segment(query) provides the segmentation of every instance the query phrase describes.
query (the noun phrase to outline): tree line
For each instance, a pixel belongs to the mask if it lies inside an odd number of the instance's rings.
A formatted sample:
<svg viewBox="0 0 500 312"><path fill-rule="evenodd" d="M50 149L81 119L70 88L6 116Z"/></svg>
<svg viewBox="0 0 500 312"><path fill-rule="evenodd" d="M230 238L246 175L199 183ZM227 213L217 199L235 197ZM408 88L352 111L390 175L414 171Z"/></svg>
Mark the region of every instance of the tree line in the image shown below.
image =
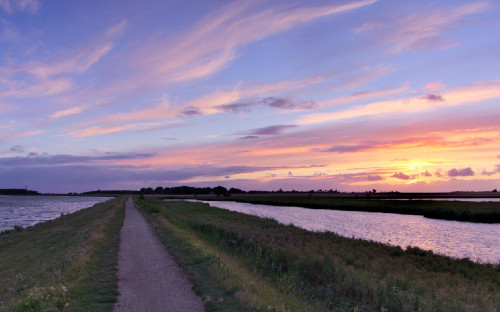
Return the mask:
<svg viewBox="0 0 500 312"><path fill-rule="evenodd" d="M247 193L241 189L233 188L228 189L222 186L210 187L195 187L187 186L167 187L163 187L159 186L154 189L150 187L140 189L140 194L157 194L180 195L190 195L194 194L199 195L214 194L219 195L230 194L243 193Z"/></svg>

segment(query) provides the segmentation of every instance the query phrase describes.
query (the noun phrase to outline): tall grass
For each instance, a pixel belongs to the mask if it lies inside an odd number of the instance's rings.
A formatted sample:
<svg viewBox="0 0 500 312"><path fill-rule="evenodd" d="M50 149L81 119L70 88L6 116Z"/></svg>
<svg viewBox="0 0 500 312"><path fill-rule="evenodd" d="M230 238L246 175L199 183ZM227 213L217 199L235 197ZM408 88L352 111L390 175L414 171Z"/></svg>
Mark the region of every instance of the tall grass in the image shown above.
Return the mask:
<svg viewBox="0 0 500 312"><path fill-rule="evenodd" d="M0 238L0 311L111 311L117 296L117 287L116 270L120 228L123 222L124 214L123 206L125 198L119 198L40 224L17 234Z"/></svg>
<svg viewBox="0 0 500 312"><path fill-rule="evenodd" d="M493 265L478 264L468 260L456 260L416 248L409 248L405 251L400 248L361 240L344 238L332 233L317 233L279 224L275 221L214 208L199 203L177 202L162 202L148 198L149 205L156 205L161 211L156 217L196 235L203 242L226 253L234 261L238 261L257 276L268 281L278 290L278 296L304 298L310 306L315 306L319 310L360 311L379 311L383 309L391 311L500 311L500 268ZM284 306L275 310L292 310L283 299Z"/></svg>

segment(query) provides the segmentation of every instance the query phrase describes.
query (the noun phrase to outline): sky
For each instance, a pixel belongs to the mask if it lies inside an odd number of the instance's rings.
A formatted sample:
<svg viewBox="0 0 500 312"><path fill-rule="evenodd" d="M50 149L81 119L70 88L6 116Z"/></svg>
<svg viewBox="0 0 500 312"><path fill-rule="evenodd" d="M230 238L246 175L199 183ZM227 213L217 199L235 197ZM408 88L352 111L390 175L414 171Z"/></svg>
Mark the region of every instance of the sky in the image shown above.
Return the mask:
<svg viewBox="0 0 500 312"><path fill-rule="evenodd" d="M489 191L500 187L500 18L499 1L340 0L296 1L157 0L129 1L0 0L0 188L25 188L45 192L80 192L101 189L138 189L145 187L189 185L237 187L246 190L303 190L332 189L346 192L367 190L417 192L466 191Z"/></svg>

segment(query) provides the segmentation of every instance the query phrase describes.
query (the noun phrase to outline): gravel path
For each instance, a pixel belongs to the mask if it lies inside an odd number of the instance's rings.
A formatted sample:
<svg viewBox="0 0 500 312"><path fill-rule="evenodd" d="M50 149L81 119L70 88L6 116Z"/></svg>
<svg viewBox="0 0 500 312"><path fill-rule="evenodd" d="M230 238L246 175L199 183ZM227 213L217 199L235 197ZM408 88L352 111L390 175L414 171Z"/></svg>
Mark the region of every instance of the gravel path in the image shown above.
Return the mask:
<svg viewBox="0 0 500 312"><path fill-rule="evenodd" d="M118 275L119 279L118 286L120 294L114 308L115 312L133 311L150 312L173 311L178 312L187 311L191 312L204 311L202 300L192 292L192 287L181 270L161 243L151 227L147 222L142 214L137 211L130 196L126 203L125 218L121 233L121 241L119 253Z"/></svg>

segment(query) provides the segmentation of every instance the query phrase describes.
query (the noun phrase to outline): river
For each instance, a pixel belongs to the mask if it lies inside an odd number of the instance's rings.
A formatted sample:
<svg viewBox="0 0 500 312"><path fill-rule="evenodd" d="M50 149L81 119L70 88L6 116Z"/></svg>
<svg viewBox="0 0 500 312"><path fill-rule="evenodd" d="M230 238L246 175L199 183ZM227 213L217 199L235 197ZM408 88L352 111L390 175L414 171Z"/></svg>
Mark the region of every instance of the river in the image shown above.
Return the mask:
<svg viewBox="0 0 500 312"><path fill-rule="evenodd" d="M0 231L11 229L16 225L24 227L30 226L42 222L57 218L62 214L66 214L90 207L97 203L103 202L112 198L109 197L90 197L68 196L6 196L2 195L0 198Z"/></svg>
<svg viewBox="0 0 500 312"><path fill-rule="evenodd" d="M351 211L346 211L262 205L225 201L203 201L191 200L206 203L211 206L261 217L272 218L283 224L292 224L298 227L313 231L326 231L333 232L345 237L353 237L403 247L412 246L427 250L431 250L436 253L457 258L469 258L477 262L500 263L500 224L489 224L429 219L422 216Z"/></svg>

